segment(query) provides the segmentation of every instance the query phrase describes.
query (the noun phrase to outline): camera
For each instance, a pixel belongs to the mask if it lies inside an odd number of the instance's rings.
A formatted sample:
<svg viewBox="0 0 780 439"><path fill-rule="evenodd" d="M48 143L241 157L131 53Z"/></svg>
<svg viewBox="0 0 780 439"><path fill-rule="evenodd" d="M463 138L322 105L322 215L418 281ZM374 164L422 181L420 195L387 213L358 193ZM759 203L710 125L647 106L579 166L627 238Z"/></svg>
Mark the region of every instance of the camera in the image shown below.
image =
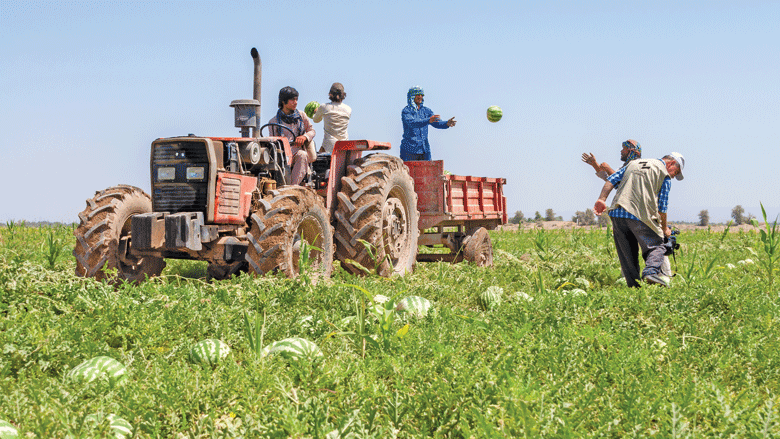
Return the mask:
<svg viewBox="0 0 780 439"><path fill-rule="evenodd" d="M677 236L681 232L676 227L671 229L671 234L669 237L665 237L663 245L665 249L665 255L674 255L675 251L680 248L680 244L677 243Z"/></svg>

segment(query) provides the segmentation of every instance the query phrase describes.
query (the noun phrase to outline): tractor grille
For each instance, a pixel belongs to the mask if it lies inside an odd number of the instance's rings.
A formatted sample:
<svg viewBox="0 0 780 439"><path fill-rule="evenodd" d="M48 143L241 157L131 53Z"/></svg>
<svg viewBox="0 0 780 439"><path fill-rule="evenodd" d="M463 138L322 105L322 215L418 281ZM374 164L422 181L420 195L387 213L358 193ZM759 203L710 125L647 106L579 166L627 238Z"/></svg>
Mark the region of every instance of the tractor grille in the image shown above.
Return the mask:
<svg viewBox="0 0 780 439"><path fill-rule="evenodd" d="M206 215L207 201L207 189L206 185L174 185L168 184L158 185L153 192L154 211L161 212L177 213L182 212L202 212Z"/></svg>
<svg viewBox="0 0 780 439"><path fill-rule="evenodd" d="M152 174L152 198L154 211L174 213L185 212L202 212L206 215L208 203L208 189L209 163L207 147L207 143L200 141L172 141L156 144L153 151ZM193 170L197 170L198 174L193 177ZM166 174L168 178L162 178L160 174ZM196 176L202 175L201 179Z"/></svg>
<svg viewBox="0 0 780 439"><path fill-rule="evenodd" d="M170 143L158 144L154 152L154 163L164 163L181 162L183 157L188 163L199 163L208 164L208 154L205 143L199 142L174 142Z"/></svg>
<svg viewBox="0 0 780 439"><path fill-rule="evenodd" d="M218 213L225 215L239 215L240 209L241 180L237 178L222 178L219 196L219 200Z"/></svg>

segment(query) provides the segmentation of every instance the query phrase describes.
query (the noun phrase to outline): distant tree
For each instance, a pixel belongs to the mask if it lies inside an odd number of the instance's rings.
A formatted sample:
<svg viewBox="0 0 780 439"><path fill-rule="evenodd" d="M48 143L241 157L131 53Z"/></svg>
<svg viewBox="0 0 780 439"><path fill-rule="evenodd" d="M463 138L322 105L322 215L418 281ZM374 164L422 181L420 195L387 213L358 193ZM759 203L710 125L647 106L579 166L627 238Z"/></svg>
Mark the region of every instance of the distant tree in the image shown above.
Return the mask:
<svg viewBox="0 0 780 439"><path fill-rule="evenodd" d="M578 210L573 217L572 221L577 223L580 225L592 225L596 223L596 219L595 215L591 209L587 209L583 212Z"/></svg>
<svg viewBox="0 0 780 439"><path fill-rule="evenodd" d="M605 212L603 213L597 217L597 224L601 227L608 227L611 222L607 213Z"/></svg>
<svg viewBox="0 0 780 439"><path fill-rule="evenodd" d="M704 210L700 211L699 216L699 225L702 226L708 226L710 220L708 210Z"/></svg>
<svg viewBox="0 0 780 439"><path fill-rule="evenodd" d="M544 219L541 215L539 211L536 211L535 214L534 221L540 221Z"/></svg>
<svg viewBox="0 0 780 439"><path fill-rule="evenodd" d="M744 209L741 205L737 205L732 209L731 216L733 219L736 225L738 225L742 224L746 222L746 218L744 216Z"/></svg>
<svg viewBox="0 0 780 439"><path fill-rule="evenodd" d="M556 220L556 216L554 210L551 208L550 208L546 210L545 216L545 220L548 221L554 221Z"/></svg>
<svg viewBox="0 0 780 439"><path fill-rule="evenodd" d="M522 212L523 211L516 211L515 215L508 221L512 224L519 224L523 222L524 220L524 216Z"/></svg>

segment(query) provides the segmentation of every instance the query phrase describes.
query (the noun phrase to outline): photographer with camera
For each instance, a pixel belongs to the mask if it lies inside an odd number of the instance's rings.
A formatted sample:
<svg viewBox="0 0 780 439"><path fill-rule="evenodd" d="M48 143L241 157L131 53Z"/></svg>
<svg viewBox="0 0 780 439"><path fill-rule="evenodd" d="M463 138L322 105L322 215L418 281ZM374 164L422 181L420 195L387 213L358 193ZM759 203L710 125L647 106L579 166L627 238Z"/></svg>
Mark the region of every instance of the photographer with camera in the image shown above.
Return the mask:
<svg viewBox="0 0 780 439"><path fill-rule="evenodd" d="M684 158L681 154L673 152L660 159L635 159L608 178L594 207L594 212L600 216L606 209L606 199L613 188L618 187L613 203L609 210L609 215L613 225L613 232L616 248L622 271L629 287L639 287L638 278L648 283L668 286L670 279L660 271L666 254L663 238L672 236L671 230L667 225L667 213L668 197L671 186L671 176L681 181L683 177ZM641 249L645 267L640 276L638 257L638 249Z"/></svg>

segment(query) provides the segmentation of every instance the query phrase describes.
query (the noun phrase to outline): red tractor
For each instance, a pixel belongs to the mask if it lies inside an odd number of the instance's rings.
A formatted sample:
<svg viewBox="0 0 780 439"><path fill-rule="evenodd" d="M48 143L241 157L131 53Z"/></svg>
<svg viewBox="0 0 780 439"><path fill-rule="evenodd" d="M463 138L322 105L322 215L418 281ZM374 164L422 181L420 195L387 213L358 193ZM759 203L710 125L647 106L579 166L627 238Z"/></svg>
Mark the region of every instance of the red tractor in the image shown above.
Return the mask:
<svg viewBox="0 0 780 439"><path fill-rule="evenodd" d="M483 256L468 257L483 264L493 255L487 232L462 229L469 221L455 218L440 201L433 209L440 215L435 223L420 216L414 181L407 166L399 158L381 153L362 153L389 149L391 144L366 140L337 141L332 154L318 154L304 185L290 185L291 150L287 137L262 136L267 125L259 126L261 63L256 49L250 50L254 63L254 99L234 101L236 127L241 128L241 137L198 137L193 135L155 140L151 146L151 196L134 186L118 185L96 193L79 216L80 224L75 233L76 275L121 281L137 282L162 273L165 258L207 260L209 277L221 280L244 270L259 275L279 271L293 278L300 272L300 261L308 261L316 276L330 276L334 255L348 271L358 274L368 271L385 276L411 271L417 257L420 226L456 225L454 231L432 231L434 238L424 240L423 245L445 244L454 254L469 253L468 240L478 232ZM502 181L492 186L498 206L491 210L491 220L474 222L491 228L506 222L505 201L500 192Z"/></svg>

